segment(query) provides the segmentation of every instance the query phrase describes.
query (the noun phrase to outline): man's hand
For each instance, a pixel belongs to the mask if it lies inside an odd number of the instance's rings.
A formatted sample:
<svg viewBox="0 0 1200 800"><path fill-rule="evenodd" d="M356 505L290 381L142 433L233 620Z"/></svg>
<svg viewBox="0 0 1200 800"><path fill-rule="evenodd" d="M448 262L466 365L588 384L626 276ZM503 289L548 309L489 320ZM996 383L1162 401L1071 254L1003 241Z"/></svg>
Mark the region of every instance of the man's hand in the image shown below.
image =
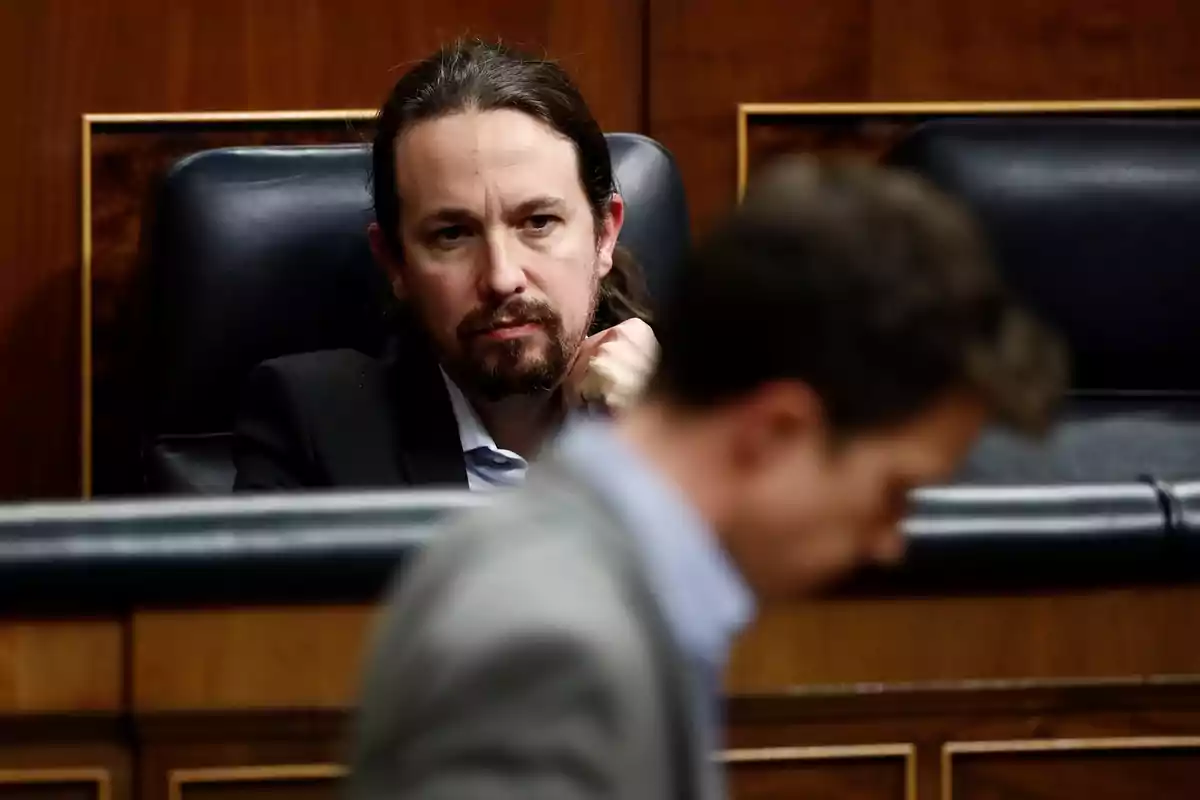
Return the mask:
<svg viewBox="0 0 1200 800"><path fill-rule="evenodd" d="M617 412L628 406L641 394L657 361L658 343L652 330L644 321L634 318L587 338L582 344L565 385L565 395L569 404L573 406L596 404Z"/></svg>

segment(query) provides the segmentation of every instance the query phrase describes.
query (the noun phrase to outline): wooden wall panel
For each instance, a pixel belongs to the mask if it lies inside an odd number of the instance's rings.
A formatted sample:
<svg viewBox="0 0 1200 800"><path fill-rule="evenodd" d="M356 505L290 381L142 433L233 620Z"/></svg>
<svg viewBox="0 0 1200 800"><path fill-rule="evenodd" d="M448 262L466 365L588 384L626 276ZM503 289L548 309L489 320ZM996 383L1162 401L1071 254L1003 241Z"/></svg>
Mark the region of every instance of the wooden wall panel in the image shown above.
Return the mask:
<svg viewBox="0 0 1200 800"><path fill-rule="evenodd" d="M1200 737L1133 737L1116 739L1046 740L952 743L945 745L944 800L1002 800L1016 796L1026 800L1073 800L1084 797L1094 800L1140 800L1151 797L1157 800L1183 800L1194 796L1196 783L1200 778Z"/></svg>
<svg viewBox="0 0 1200 800"><path fill-rule="evenodd" d="M1200 5L1182 0L948 0L847 0L838 3L810 0L652 0L649 18L649 132L674 151L683 174L694 219L701 227L735 198L735 107L742 102L1008 100L1188 97L1200 95Z"/></svg>
<svg viewBox="0 0 1200 800"><path fill-rule="evenodd" d="M851 800L997 800L1014 797L1047 800L1086 797L1107 800L1147 797L1181 798L1200 778L1200 684L1195 676L1173 678L1109 681L955 682L920 686L874 685L796 689L785 693L734 697L727 707L727 748L720 753L736 800L768 800L797 797L833 797ZM349 741L350 709L269 710L249 707L68 717L60 715L0 716L0 800L99 800L107 785L111 800L129 800L131 763L136 766L134 795L144 800L267 800L298 796L308 800L337 798ZM328 664L319 660L296 668L320 671Z"/></svg>
<svg viewBox="0 0 1200 800"><path fill-rule="evenodd" d="M733 698L727 710L727 748L720 753L735 800L769 800L798 797L913 800L1094 797L1103 800L1143 797L1184 797L1176 789L1199 781L1200 686L1194 677L1160 681L955 683L921 687L877 685ZM250 711L144 714L137 719L140 797L144 800L268 800L293 789L308 800L336 798L339 767L346 755L349 715L340 709L306 712Z"/></svg>
<svg viewBox="0 0 1200 800"><path fill-rule="evenodd" d="M1140 675L1200 673L1200 649L1187 634L1200 597L1200 586L1141 589L1082 591L1016 596L838 599L821 599L765 612L743 636L733 653L727 677L729 690L741 693L773 692L788 686L854 683L896 683L964 680L1093 679Z"/></svg>
<svg viewBox="0 0 1200 800"><path fill-rule="evenodd" d="M1191 797L1178 791L1199 781L1200 686L1194 678L1148 682L948 684L922 687L870 686L737 698L728 707L728 747L721 754L735 800L769 800L798 797L826 797L850 800L994 800L1017 797L1051 800L1082 797L1112 800L1140 797ZM338 708L315 712L226 711L140 715L136 722L140 796L144 800L269 800L291 791L309 800L334 798L348 743L348 715Z"/></svg>
<svg viewBox="0 0 1200 800"><path fill-rule="evenodd" d="M169 796L168 800L336 800L340 790L340 781L329 778L286 777L286 772L284 777L256 778L249 780L237 777L226 780L199 783L192 781L184 784L177 795Z"/></svg>
<svg viewBox="0 0 1200 800"><path fill-rule="evenodd" d="M778 751L880 752L907 745L915 752L915 779L910 782L917 800L997 800L1002 798L1123 800L1136 797L1182 798L1179 788L1191 789L1200 778L1200 761L1195 752L1200 699L1193 679L1155 681L955 683L921 687L870 685L794 692L788 696L735 697L728 708L729 744L735 752ZM898 791L897 758L870 758L855 763L871 765L869 773L839 773L832 760L814 760L814 770L790 783L781 764L770 794L765 787L763 797L814 796L877 796ZM811 793L785 793L794 786L812 788ZM769 776L757 772L762 787ZM831 792L839 778L846 783ZM822 783L798 783L805 778Z"/></svg>
<svg viewBox="0 0 1200 800"><path fill-rule="evenodd" d="M1095 680L1147 675L1200 674L1200 654L1191 635L1200 586L1162 589L1082 591L1052 595L869 599L821 599L765 612L736 643L726 679L726 691L735 696L784 693L831 685L936 683L988 680ZM367 607L299 607L137 612L132 620L130 648L133 707L142 712L225 710L244 708L341 708L353 702L374 610Z"/></svg>
<svg viewBox="0 0 1200 800"><path fill-rule="evenodd" d="M0 621L0 714L62 713L72 711L93 712L115 712L122 708L124 701L124 626L120 621L104 619Z"/></svg>
<svg viewBox="0 0 1200 800"><path fill-rule="evenodd" d="M347 715L342 712L234 712L215 714L151 714L140 717L138 727L139 768L138 783L140 800L264 800L288 797L303 800L332 800L338 796L337 788L345 756Z"/></svg>
<svg viewBox="0 0 1200 800"><path fill-rule="evenodd" d="M13 770L0 770L0 800L112 800L111 778L105 769L55 768L33 769L20 768Z"/></svg>
<svg viewBox="0 0 1200 800"><path fill-rule="evenodd" d="M603 127L612 130L642 129L642 0L578 3L573 0L465 0L452 4L412 0L56 0L0 3L0 96L5 122L0 128L0 369L6 381L0 424L0 498L74 496L79 492L80 380L80 118L83 113L353 108L377 106L400 69L447 39L466 33L504 39L557 55L577 77Z"/></svg>
<svg viewBox="0 0 1200 800"><path fill-rule="evenodd" d="M1195 71L1200 60L1200 7L1189 0L975 0L965 3L949 0L874 0L872 9L871 84L872 99L891 100L1068 99L1190 96L1200 91Z"/></svg>
<svg viewBox="0 0 1200 800"><path fill-rule="evenodd" d="M917 800L915 750L910 746L859 745L843 747L784 747L728 751L725 755L725 768L731 795L738 800L785 800L798 797L825 797L843 800Z"/></svg>
<svg viewBox="0 0 1200 800"><path fill-rule="evenodd" d="M168 800L333 800L337 797L343 769L336 765L303 764L240 768L205 768L189 770L171 770L168 782Z"/></svg>
<svg viewBox="0 0 1200 800"><path fill-rule="evenodd" d="M18 717L3 717L0 723L0 800L130 800L132 760L127 744L122 738L123 730L112 717L81 716L48 718L31 715Z"/></svg>
<svg viewBox="0 0 1200 800"><path fill-rule="evenodd" d="M221 710L252 708L342 708L354 703L362 653L375 612L371 607L300 607L292 608L253 608L200 611L146 611L136 613L132 622L131 669L134 708L141 712Z"/></svg>

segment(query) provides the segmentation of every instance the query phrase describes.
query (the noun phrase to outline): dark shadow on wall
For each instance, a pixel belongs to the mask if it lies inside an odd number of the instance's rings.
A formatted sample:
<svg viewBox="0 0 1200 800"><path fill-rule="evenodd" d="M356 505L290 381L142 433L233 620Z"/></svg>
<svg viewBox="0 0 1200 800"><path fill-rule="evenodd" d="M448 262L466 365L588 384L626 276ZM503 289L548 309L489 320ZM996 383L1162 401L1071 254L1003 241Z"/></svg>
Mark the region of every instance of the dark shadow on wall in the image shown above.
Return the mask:
<svg viewBox="0 0 1200 800"><path fill-rule="evenodd" d="M0 332L0 436L0 500L9 501L49 498L73 498L79 496L81 382L79 369L80 337L80 296L78 271L68 267L53 271L25 301L16 306L9 325Z"/></svg>

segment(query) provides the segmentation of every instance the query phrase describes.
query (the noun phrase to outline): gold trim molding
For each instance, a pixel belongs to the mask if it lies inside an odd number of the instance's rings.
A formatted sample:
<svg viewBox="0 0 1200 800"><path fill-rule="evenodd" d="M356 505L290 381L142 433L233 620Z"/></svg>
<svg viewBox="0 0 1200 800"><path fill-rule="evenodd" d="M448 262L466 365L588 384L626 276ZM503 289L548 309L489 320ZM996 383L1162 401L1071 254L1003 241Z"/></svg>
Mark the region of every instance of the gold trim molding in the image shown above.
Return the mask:
<svg viewBox="0 0 1200 800"><path fill-rule="evenodd" d="M717 756L717 760L727 765L736 764L775 763L801 761L810 762L894 758L904 759L905 777L905 800L917 800L917 770L915 745L900 743L878 744L821 746L791 746L756 748L726 749Z"/></svg>
<svg viewBox="0 0 1200 800"><path fill-rule="evenodd" d="M91 141L97 126L235 124L308 122L365 121L375 118L377 111L370 109L336 110L259 111L239 112L230 111L163 113L84 113L81 119L81 347L80 429L81 493L83 498L91 498L93 482L93 349L92 332L93 310L92 283L92 152Z"/></svg>
<svg viewBox="0 0 1200 800"><path fill-rule="evenodd" d="M110 772L107 768L94 767L78 768L0 769L0 785L47 784L96 784L96 800L112 800L112 784Z"/></svg>
<svg viewBox="0 0 1200 800"><path fill-rule="evenodd" d="M170 770L168 774L168 800L183 800L183 788L189 784L284 782L314 780L338 780L347 774L346 768L336 764L291 764L279 765L193 768Z"/></svg>
<svg viewBox="0 0 1200 800"><path fill-rule="evenodd" d="M1129 100L1109 100L1041 101L926 102L887 103L883 102L848 103L740 103L737 107L737 197L739 202L743 196L749 168L748 134L751 117L797 116L810 117L854 116L869 117L892 116L949 116L972 115L1037 114L1123 113L1135 114L1174 112L1200 112L1200 99L1163 99Z"/></svg>
<svg viewBox="0 0 1200 800"><path fill-rule="evenodd" d="M953 769L954 757L960 755L981 755L1071 753L1091 751L1105 751L1118 752L1158 750L1181 750L1200 749L1200 736L1152 736L1148 737L1110 737L947 742L943 744L941 756L941 800L953 800Z"/></svg>

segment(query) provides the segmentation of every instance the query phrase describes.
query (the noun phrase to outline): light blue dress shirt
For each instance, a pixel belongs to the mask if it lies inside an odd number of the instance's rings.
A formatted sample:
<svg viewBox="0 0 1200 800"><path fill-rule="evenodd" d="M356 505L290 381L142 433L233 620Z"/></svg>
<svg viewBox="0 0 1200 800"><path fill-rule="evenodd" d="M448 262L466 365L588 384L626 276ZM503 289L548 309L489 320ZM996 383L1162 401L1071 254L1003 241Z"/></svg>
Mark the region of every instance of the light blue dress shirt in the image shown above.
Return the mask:
<svg viewBox="0 0 1200 800"><path fill-rule="evenodd" d="M472 491L485 491L500 487L511 487L520 485L524 481L528 467L528 461L515 452L497 447L493 438L482 424L471 405L457 385L442 370L442 376L449 394L458 429L468 481L468 488Z"/></svg>
<svg viewBox="0 0 1200 800"><path fill-rule="evenodd" d="M752 595L710 528L680 490L615 435L607 422L577 419L570 422L557 440L558 453L621 517L643 555L651 584L677 642L698 676L700 687L710 695L699 699L701 710L709 719L714 749L721 746L721 683L733 639L755 613Z"/></svg>

